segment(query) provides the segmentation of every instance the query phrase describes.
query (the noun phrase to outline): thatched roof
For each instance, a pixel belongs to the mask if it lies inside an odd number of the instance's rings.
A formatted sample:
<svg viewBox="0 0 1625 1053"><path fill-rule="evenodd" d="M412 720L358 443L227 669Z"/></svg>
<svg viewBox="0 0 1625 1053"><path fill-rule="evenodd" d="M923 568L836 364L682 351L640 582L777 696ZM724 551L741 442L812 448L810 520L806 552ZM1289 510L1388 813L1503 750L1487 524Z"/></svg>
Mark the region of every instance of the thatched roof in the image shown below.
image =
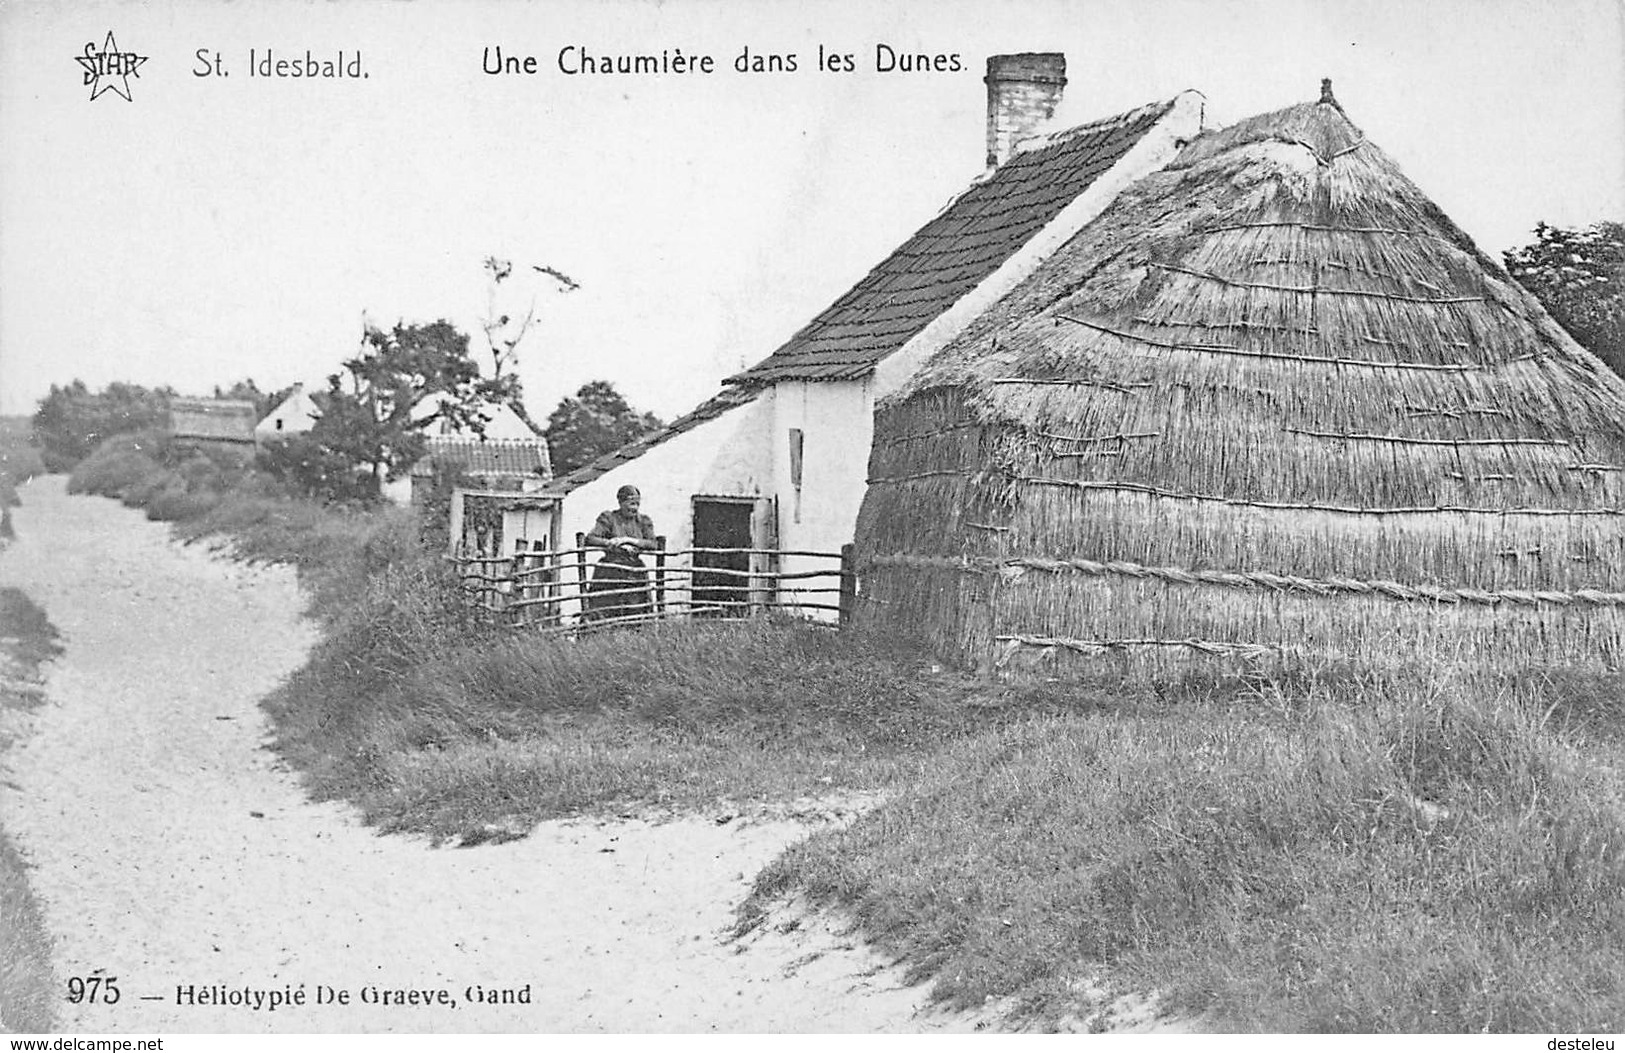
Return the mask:
<svg viewBox="0 0 1625 1053"><path fill-rule="evenodd" d="M975 662L1008 652L1146 657L1194 653L1420 654L1437 647L1507 661L1625 663L1625 382L1576 344L1350 122L1328 97L1252 119L1196 140L1165 170L1140 181L937 356L877 416L870 486L857 532L870 620L925 626L945 651Z"/></svg>
<svg viewBox="0 0 1625 1053"><path fill-rule="evenodd" d="M170 409L171 431L177 438L251 444L254 440L254 428L258 418L255 405L252 401L242 400L199 398L176 398L171 400Z"/></svg>

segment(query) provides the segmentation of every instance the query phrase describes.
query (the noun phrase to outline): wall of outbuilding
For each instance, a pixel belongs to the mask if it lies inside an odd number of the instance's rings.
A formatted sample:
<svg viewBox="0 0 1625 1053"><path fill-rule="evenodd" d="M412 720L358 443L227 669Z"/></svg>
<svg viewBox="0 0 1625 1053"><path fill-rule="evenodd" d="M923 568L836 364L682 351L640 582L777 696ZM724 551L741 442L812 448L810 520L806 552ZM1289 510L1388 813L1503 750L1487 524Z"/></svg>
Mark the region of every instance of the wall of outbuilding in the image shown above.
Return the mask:
<svg viewBox="0 0 1625 1053"><path fill-rule="evenodd" d="M560 538L561 548L575 547L575 534L589 532L599 513L617 506L615 494L622 485L634 485L642 492L642 513L651 516L658 532L666 536L669 550L685 549L692 545L692 499L696 495L766 498L772 495L771 438L774 398L770 392L657 444L638 456L564 496Z"/></svg>

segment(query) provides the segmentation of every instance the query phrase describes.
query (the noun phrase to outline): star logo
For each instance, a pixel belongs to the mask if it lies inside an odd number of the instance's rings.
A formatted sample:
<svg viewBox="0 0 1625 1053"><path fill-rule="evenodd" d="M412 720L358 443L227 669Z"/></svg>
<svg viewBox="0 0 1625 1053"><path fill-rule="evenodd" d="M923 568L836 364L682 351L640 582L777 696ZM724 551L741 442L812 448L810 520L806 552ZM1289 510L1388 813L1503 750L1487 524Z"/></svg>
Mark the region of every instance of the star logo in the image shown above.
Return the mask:
<svg viewBox="0 0 1625 1053"><path fill-rule="evenodd" d="M147 61L147 57L120 51L110 30L101 49L97 50L94 42L86 43L83 55L74 58L84 68L83 83L92 87L91 101L109 91L132 102L129 78L138 75L138 68Z"/></svg>

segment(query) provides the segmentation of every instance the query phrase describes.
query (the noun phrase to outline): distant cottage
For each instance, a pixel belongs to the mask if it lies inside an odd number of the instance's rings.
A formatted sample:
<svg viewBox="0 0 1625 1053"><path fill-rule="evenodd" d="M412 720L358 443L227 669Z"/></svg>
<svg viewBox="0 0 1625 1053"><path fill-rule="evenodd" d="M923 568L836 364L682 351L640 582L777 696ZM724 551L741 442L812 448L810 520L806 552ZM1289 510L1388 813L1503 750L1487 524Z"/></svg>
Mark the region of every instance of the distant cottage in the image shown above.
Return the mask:
<svg viewBox="0 0 1625 1053"><path fill-rule="evenodd" d="M255 441L261 444L281 438L310 431L321 414L321 410L313 398L304 388L302 382L293 386L288 395L271 410L254 428Z"/></svg>
<svg viewBox="0 0 1625 1053"><path fill-rule="evenodd" d="M1020 54L988 59L987 172L866 276L764 360L726 381L723 391L665 427L554 481L543 491L560 500L563 539L587 530L624 483L641 487L644 506L675 549L712 546L834 551L851 541L864 493L876 401L901 390L921 364L956 338L1101 212L1133 181L1162 167L1203 128L1203 99L1196 91L1044 137L1031 137L1051 117L1065 85L1065 58L1058 54ZM779 564L782 572L803 569L792 555Z"/></svg>
<svg viewBox="0 0 1625 1053"><path fill-rule="evenodd" d="M383 496L397 504L422 505L436 474L457 463L468 466L478 485L493 489L529 492L552 477L551 461L545 437L538 435L510 405L492 402L479 408L484 421L483 434L455 428L442 419L427 436L428 448L406 477L384 484ZM420 405L420 413L432 413L438 408L432 399ZM508 471L504 466L512 465L524 462L519 471Z"/></svg>
<svg viewBox="0 0 1625 1053"><path fill-rule="evenodd" d="M427 438L427 452L411 470L412 490L411 504L422 504L436 472L458 471L475 487L483 490L528 493L540 490L551 477L551 466L547 444L539 435L527 439L489 439L460 435L438 435Z"/></svg>
<svg viewBox="0 0 1625 1053"><path fill-rule="evenodd" d="M485 418L484 435L450 429L442 422L440 434L427 436L425 455L414 465L407 480L408 494L401 495L397 484L386 484L386 494L397 500L406 499L419 508L430 503L435 486L453 477L460 477L460 487L449 496L448 539L454 551L471 556L509 555L520 545L525 549L557 547L556 500L538 495L553 474L547 439L535 433L513 408L504 404L484 406L480 414Z"/></svg>

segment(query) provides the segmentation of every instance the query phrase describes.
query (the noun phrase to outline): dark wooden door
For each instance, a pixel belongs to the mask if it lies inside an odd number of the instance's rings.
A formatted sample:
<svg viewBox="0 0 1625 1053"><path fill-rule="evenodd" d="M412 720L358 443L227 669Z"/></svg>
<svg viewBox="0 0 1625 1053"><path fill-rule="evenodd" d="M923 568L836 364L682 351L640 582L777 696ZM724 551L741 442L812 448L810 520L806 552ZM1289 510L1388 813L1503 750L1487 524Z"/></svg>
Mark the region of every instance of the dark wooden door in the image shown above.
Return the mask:
<svg viewBox="0 0 1625 1053"><path fill-rule="evenodd" d="M694 603L697 608L721 608L721 610L704 612L704 616L741 617L748 613L750 581L743 573L751 566L748 552L712 552L696 551L693 558ZM694 549L748 549L752 547L751 521L754 502L694 499Z"/></svg>

